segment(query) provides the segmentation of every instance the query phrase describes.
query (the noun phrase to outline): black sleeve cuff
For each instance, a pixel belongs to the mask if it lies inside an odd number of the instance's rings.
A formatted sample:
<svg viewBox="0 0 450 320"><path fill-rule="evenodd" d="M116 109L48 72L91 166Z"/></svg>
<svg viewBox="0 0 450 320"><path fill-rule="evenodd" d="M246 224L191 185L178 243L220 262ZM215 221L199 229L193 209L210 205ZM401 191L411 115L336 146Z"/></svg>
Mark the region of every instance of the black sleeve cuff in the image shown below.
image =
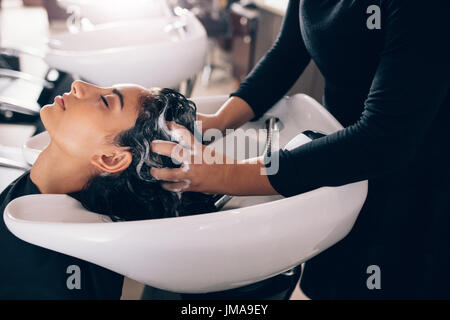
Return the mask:
<svg viewBox="0 0 450 320"><path fill-rule="evenodd" d="M266 110L261 111L260 109L262 108L255 108L255 104L247 94L245 94L245 90L241 89L241 87L240 86L237 90L229 95L230 98L234 96L238 97L242 99L247 102L247 103L251 108L253 112L256 115L249 121L256 121L258 120L264 115L265 111Z"/></svg>
<svg viewBox="0 0 450 320"><path fill-rule="evenodd" d="M298 159L291 157L290 151L283 150L279 150L271 153L270 159L266 158L264 163L268 174L268 178L271 185L279 194L285 197L289 197L313 190L315 187L303 183L299 179L301 178L297 175L298 167L302 165L298 163ZM296 175L298 179L293 179Z"/></svg>

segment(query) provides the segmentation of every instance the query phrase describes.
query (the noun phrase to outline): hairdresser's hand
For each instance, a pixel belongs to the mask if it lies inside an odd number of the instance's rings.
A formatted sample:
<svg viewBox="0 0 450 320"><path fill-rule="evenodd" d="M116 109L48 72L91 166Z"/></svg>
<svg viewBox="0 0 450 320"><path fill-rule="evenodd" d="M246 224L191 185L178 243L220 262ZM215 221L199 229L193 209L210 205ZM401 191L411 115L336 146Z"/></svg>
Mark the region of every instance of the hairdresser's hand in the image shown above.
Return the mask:
<svg viewBox="0 0 450 320"><path fill-rule="evenodd" d="M261 159L251 159L251 161L238 162L214 151L211 147L204 146L198 141L194 137L187 129L173 122L167 122L168 127L172 132L172 137L176 139L179 143L167 141L153 141L151 145L152 151L162 155L168 156L182 165L180 168L152 168L150 172L152 176L159 180L168 181L161 184L164 189L177 192L188 191L192 191L216 194L247 195L257 195L277 194L270 184L267 176L261 174L261 170L265 170L265 167Z"/></svg>
<svg viewBox="0 0 450 320"><path fill-rule="evenodd" d="M226 129L222 127L223 123L221 123L220 118L215 114L207 114L197 113L197 130L202 133L202 137L206 137L204 136L203 136L207 130L214 129L219 130L223 133ZM210 143L214 141L210 139L203 139L202 143L206 145L210 144Z"/></svg>
<svg viewBox="0 0 450 320"><path fill-rule="evenodd" d="M197 113L197 121L201 121L201 127L202 133L203 133L209 129L218 129L222 131L222 125L221 125L219 117L215 114L209 114Z"/></svg>
<svg viewBox="0 0 450 320"><path fill-rule="evenodd" d="M209 114L197 113L197 120L201 122L201 130L203 134L210 129L218 129L224 134L226 133L226 129L235 129L239 127L251 119L255 116L251 108L247 103L247 102L236 96L232 96L234 97L229 98L215 114ZM205 141L207 143L211 141Z"/></svg>

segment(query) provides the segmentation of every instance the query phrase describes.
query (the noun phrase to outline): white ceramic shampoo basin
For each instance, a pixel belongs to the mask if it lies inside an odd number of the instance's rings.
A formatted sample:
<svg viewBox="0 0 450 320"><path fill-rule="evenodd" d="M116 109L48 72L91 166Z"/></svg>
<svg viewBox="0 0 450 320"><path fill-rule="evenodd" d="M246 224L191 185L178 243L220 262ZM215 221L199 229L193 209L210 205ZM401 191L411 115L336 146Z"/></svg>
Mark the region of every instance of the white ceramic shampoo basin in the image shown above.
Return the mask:
<svg viewBox="0 0 450 320"><path fill-rule="evenodd" d="M291 269L338 242L350 231L366 198L367 192L367 180L338 187L324 187L289 198L277 196L263 197L235 197L219 212L207 214L165 219L125 222L111 222L108 218L86 211L79 202L66 195L32 195L18 198L7 205L4 214L5 223L11 232L25 241L95 263L148 285L175 292L194 293L212 292L235 288L262 280ZM307 141L295 139L299 132L310 129L329 134L342 128L340 124L318 103L310 97L300 94L280 101L259 121L246 124L244 128L260 128L270 116L277 116L285 126L280 135L280 145L284 146L291 140L289 149ZM228 97L195 98L199 112L212 112L218 109ZM42 134L34 138L33 147L44 146L48 143L48 135Z"/></svg>
<svg viewBox="0 0 450 320"><path fill-rule="evenodd" d="M135 83L148 87L176 87L181 82L191 77L203 68L205 59L207 44L206 31L197 18L186 10L180 16L172 17L163 17L98 25L89 30L76 33L66 32L54 35L48 42L48 48L44 59L50 67L77 75L87 81L102 86L109 86L119 83Z"/></svg>
<svg viewBox="0 0 450 320"><path fill-rule="evenodd" d="M77 10L76 14L83 18L87 19L94 24L99 24L121 20L139 19L146 18L150 18L167 15L169 9L166 0L84 0L58 0L58 4L62 7L70 11Z"/></svg>

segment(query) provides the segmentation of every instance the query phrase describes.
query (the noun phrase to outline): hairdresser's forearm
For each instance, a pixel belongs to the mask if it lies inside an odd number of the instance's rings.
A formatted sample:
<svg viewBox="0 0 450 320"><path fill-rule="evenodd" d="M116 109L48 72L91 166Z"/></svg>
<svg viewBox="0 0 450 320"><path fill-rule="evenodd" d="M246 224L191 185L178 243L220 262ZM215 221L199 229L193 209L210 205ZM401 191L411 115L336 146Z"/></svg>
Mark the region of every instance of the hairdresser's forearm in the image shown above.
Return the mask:
<svg viewBox="0 0 450 320"><path fill-rule="evenodd" d="M250 120L255 116L252 109L245 100L235 96L227 100L227 101L215 114L215 127L225 133L226 129L236 129Z"/></svg>
<svg viewBox="0 0 450 320"><path fill-rule="evenodd" d="M232 195L275 195L279 193L271 186L268 177L264 173L266 169L261 159L256 160L254 159L248 159L238 163L238 164L229 165L226 170L228 171L223 182L224 189L224 193Z"/></svg>

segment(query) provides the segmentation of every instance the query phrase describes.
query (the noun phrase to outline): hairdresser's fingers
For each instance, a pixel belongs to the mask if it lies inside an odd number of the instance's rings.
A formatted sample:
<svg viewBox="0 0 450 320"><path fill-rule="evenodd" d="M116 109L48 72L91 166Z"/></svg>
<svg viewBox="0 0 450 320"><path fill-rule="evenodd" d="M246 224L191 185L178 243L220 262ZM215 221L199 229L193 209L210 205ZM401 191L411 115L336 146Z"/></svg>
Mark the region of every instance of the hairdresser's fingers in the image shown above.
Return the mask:
<svg viewBox="0 0 450 320"><path fill-rule="evenodd" d="M172 121L167 121L167 126L172 132L172 134L173 138L181 143L183 143L193 149L197 148L201 148L202 145L200 141L198 141L195 137L187 128Z"/></svg>
<svg viewBox="0 0 450 320"><path fill-rule="evenodd" d="M151 144L151 150L156 153L169 157L181 163L186 162L190 162L192 156L190 150L184 148L180 145L174 142L159 140L154 140Z"/></svg>
<svg viewBox="0 0 450 320"><path fill-rule="evenodd" d="M178 192L187 191L185 190L189 187L190 183L187 179L186 181L182 181L169 183L162 183L161 185L163 189L174 192Z"/></svg>
<svg viewBox="0 0 450 320"><path fill-rule="evenodd" d="M197 123L196 121L197 130L204 133L210 129L214 129L219 130L222 132L226 129L221 126L224 122L219 121L218 117L214 114L205 114L197 112ZM203 143L208 143L211 141L203 141Z"/></svg>
<svg viewBox="0 0 450 320"><path fill-rule="evenodd" d="M168 168L151 168L150 170L150 174L155 178L159 180L168 181L178 182L182 181L187 178L186 176L186 172L181 168L176 168L172 169Z"/></svg>

